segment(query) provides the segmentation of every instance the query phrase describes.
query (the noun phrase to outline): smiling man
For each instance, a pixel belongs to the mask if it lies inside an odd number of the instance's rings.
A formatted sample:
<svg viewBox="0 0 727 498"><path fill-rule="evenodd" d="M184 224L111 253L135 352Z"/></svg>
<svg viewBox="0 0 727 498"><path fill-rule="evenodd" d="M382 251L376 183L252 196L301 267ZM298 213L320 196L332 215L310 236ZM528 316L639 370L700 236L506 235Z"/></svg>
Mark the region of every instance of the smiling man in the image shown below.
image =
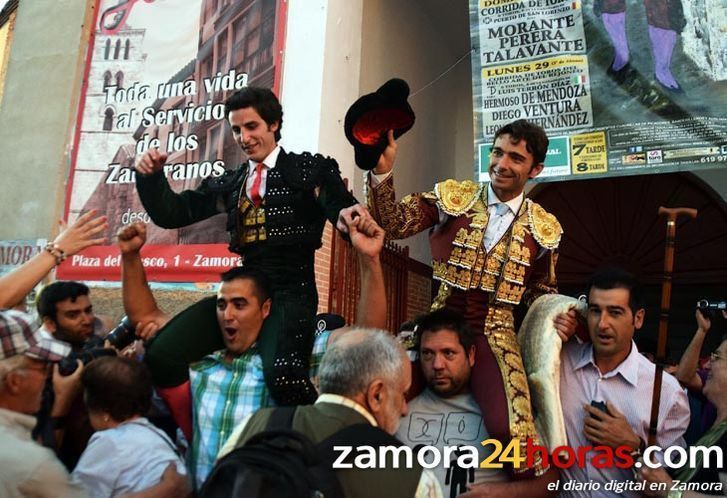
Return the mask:
<svg viewBox="0 0 727 498"><path fill-rule="evenodd" d="M410 195L396 203L392 173L397 147L389 131L389 144L372 173L369 203L374 217L392 239L402 239L428 229L435 279L441 282L432 309L444 307L460 313L475 332L475 364L471 377L472 394L480 408L489 434L507 445L513 437L519 437L524 449L526 438L538 438L530 409L530 398L517 342L514 312L519 305L526 307L542 294L556 292L555 266L562 229L555 217L524 196L525 183L542 172L549 142L543 128L523 120L517 120L496 131L490 159L490 184L450 180L436 184L433 191ZM576 330L575 311L556 317L555 325L564 340ZM526 468L512 473L513 477L532 476ZM540 475L546 470L537 464L534 472Z"/></svg>
<svg viewBox="0 0 727 498"><path fill-rule="evenodd" d="M243 267L256 267L269 277L273 301L259 344L267 384L274 399L281 405L311 403L315 398L315 390L307 377L314 319L318 301L314 272L314 252L319 248L326 218L336 226L341 209L353 207L352 211L363 217L369 217L368 212L357 203L344 184L336 161L319 155L290 153L279 147L284 112L277 98L268 88L247 87L231 95L225 103L226 115L234 138L247 158L245 163L217 178L208 178L196 189L175 193L170 188L163 170L168 155L156 149L148 150L137 162L137 188L141 201L154 223L163 228L177 228L186 226L220 213L227 213L226 226L230 235L230 250L243 256ZM191 350L198 347L193 338L185 337ZM200 350L200 357L209 352Z"/></svg>
<svg viewBox="0 0 727 498"><path fill-rule="evenodd" d="M623 445L633 452L643 451L648 433L655 368L654 364L639 353L633 339L635 332L643 326L644 314L641 286L634 276L620 269L603 269L592 276L589 287L587 322L591 342L579 344L572 340L564 345L561 361L561 397L568 443L573 449L603 445L614 449ZM689 408L686 395L672 375L663 375L656 444L665 449L676 444L684 447L683 435L689 422ZM586 455L585 467L574 465L564 470L564 481L599 483L601 491L578 490L562 491L561 496L587 497L603 495L604 486L610 482L626 482L634 479L632 470L613 467L598 468L591 463L596 452L589 451ZM592 401L605 403L606 413L591 405ZM623 496L636 498L640 494L635 491L624 491Z"/></svg>

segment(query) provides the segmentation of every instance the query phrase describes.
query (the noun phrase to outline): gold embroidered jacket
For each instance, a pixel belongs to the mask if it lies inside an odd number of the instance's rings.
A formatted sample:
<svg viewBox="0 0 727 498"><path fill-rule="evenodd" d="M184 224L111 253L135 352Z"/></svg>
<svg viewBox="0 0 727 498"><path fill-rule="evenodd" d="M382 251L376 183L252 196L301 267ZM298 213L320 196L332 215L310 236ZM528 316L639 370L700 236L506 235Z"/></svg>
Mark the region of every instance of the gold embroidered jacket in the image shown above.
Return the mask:
<svg viewBox="0 0 727 498"><path fill-rule="evenodd" d="M430 233L430 240L434 278L452 289L469 290L477 289L490 293L490 304L516 305L523 301L527 306L542 294L556 292L555 266L562 230L556 218L530 199L524 201L514 221L499 242L487 254L482 243L489 218L487 208L487 188L485 184L468 181L447 180L436 184L433 191L409 195L396 203L392 174L378 185L369 189L369 206L374 217L391 239L403 239L439 224L439 209L449 216L445 223ZM541 249L546 249L547 253L538 258Z"/></svg>

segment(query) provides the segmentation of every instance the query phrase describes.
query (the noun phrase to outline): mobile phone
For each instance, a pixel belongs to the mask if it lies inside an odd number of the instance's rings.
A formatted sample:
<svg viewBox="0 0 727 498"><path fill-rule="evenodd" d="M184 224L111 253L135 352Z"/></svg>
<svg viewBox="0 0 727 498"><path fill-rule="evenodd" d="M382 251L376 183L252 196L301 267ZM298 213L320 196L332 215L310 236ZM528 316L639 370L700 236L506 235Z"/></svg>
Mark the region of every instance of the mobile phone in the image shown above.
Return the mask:
<svg viewBox="0 0 727 498"><path fill-rule="evenodd" d="M609 413L608 409L605 402L592 400L590 404L594 407L607 414ZM599 420L601 419L597 417L593 417L599 419Z"/></svg>

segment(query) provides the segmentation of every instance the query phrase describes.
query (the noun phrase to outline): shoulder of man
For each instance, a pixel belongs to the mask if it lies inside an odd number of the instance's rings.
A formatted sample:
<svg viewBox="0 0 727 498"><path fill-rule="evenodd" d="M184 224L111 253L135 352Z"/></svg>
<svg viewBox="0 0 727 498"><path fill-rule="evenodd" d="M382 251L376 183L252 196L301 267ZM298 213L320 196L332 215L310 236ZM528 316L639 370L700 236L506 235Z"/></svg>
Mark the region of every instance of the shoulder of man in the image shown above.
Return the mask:
<svg viewBox="0 0 727 498"><path fill-rule="evenodd" d="M216 193L226 193L236 189L240 185L240 181L244 178L247 172L247 163L243 163L236 168L231 170L225 170L222 175L215 177L210 176L203 180L197 188L198 191Z"/></svg>
<svg viewBox="0 0 727 498"><path fill-rule="evenodd" d="M267 408L262 408L253 413L239 424L238 429L236 432L238 436L234 447L240 447L246 443L252 436L267 430L268 423L272 414L276 407L265 407Z"/></svg>
<svg viewBox="0 0 727 498"><path fill-rule="evenodd" d="M340 178L340 170L337 161L329 156L325 156L319 153L313 154L309 152L304 152L299 154L285 151L281 151L276 169L279 166L282 175L286 182L298 188L313 188L319 186L323 181L325 177L335 176Z"/></svg>
<svg viewBox="0 0 727 498"><path fill-rule="evenodd" d="M563 232L562 227L555 216L547 211L540 205L530 199L526 199L528 223L531 233L539 245L545 249L554 250L558 248Z"/></svg>
<svg viewBox="0 0 727 498"><path fill-rule="evenodd" d="M449 179L435 184L433 193L437 206L448 215L453 216L459 216L470 210L481 197L484 187L483 183L476 182L469 180L460 181L452 179Z"/></svg>

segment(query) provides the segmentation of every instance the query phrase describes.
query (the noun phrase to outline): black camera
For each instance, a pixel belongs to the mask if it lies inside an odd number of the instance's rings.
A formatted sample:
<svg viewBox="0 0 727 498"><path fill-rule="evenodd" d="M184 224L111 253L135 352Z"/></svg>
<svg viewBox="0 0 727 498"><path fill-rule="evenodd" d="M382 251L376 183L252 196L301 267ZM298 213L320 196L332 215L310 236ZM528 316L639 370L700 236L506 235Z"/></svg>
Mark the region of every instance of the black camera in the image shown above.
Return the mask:
<svg viewBox="0 0 727 498"><path fill-rule="evenodd" d="M128 316L124 316L121 321L105 338L115 348L120 351L133 343L136 339L135 327L131 323Z"/></svg>
<svg viewBox="0 0 727 498"><path fill-rule="evenodd" d="M77 360L81 360L84 365L86 365L95 359L105 356L116 356L116 350L109 348L97 348L82 349L84 350L72 353L68 356L62 359L59 363L59 375L66 376L73 374L78 368Z"/></svg>
<svg viewBox="0 0 727 498"><path fill-rule="evenodd" d="M697 302L697 308L700 312L705 318L712 318L715 312L719 311L723 311L727 310L727 301L710 301L706 299L703 299Z"/></svg>

